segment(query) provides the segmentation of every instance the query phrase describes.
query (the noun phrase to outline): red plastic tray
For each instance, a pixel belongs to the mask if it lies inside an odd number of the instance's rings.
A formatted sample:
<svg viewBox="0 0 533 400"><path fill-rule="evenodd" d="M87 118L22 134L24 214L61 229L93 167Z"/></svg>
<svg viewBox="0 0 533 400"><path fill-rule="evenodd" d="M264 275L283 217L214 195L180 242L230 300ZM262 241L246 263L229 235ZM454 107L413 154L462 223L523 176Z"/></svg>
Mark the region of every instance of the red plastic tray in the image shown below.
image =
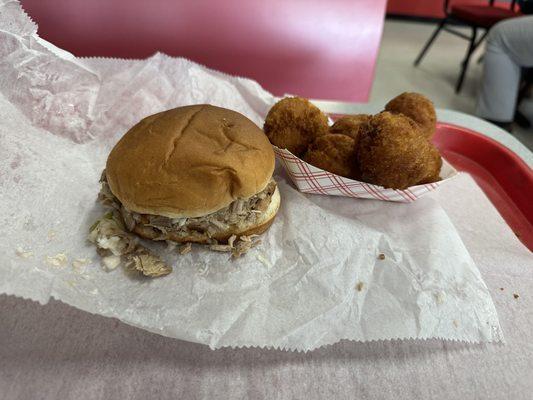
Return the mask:
<svg viewBox="0 0 533 400"><path fill-rule="evenodd" d="M498 142L486 136L466 128L444 123L438 123L437 128L433 141L447 161L458 170L469 173L485 193L507 223L521 241L529 250L533 251L533 170L516 154Z"/></svg>

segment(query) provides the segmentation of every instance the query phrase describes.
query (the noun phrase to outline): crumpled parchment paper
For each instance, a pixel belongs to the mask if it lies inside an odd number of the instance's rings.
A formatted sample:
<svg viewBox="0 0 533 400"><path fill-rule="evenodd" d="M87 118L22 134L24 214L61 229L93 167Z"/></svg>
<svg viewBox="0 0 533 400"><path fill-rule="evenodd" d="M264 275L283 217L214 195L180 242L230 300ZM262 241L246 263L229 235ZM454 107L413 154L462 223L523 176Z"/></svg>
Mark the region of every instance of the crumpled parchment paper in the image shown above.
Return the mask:
<svg viewBox="0 0 533 400"><path fill-rule="evenodd" d="M344 339L358 340L438 338L476 342L503 341L502 333L494 306L479 272L445 212L431 196L412 204L396 204L298 193L280 168L275 171L282 197L282 207L271 229L263 237L263 243L238 260L194 246L192 253L181 256L160 244L155 249L175 268L173 273L163 278L145 279L118 269L106 273L93 246L86 241L89 226L104 211L96 202L98 180L108 153L119 137L142 117L168 108L195 103L209 103L237 110L259 124L275 99L254 81L226 76L183 59L157 54L147 60L77 59L38 38L35 26L15 1L0 1L0 292L24 297L45 303L52 297L89 312L120 319L125 322L162 335L206 344L214 348L226 346L266 346L296 350L309 350Z"/></svg>

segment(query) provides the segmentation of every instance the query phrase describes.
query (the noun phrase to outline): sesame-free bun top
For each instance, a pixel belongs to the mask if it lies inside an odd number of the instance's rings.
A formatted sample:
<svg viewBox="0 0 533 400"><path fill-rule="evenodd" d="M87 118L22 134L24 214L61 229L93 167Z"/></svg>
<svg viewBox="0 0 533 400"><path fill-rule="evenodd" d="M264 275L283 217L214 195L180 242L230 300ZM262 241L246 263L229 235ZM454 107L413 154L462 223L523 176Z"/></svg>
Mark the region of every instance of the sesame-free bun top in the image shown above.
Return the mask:
<svg viewBox="0 0 533 400"><path fill-rule="evenodd" d="M272 147L263 131L250 120L237 112L209 105L193 105L173 109L146 117L128 131L115 146L109 155L106 166L106 177L111 190L126 208L137 213L160 215L172 218L204 216L225 207L238 198L245 199L263 190L271 179L274 170L275 158Z"/></svg>

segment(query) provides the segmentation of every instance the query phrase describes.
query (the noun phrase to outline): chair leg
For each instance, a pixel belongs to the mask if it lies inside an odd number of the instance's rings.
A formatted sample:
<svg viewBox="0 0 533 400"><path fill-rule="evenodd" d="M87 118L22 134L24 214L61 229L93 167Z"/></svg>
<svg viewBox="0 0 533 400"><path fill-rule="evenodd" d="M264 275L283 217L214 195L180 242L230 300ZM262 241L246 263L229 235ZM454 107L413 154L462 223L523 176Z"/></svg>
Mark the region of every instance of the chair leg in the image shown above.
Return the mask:
<svg viewBox="0 0 533 400"><path fill-rule="evenodd" d="M485 39L488 34L489 30L486 30L484 33L475 45L474 51L475 49L476 51L479 46ZM484 54L480 55L477 61L477 64L481 64L483 62L484 58Z"/></svg>
<svg viewBox="0 0 533 400"><path fill-rule="evenodd" d="M476 47L477 28L472 26L472 34L470 42L468 47L467 52L463 61L459 78L456 85L455 92L459 93L461 89L472 53L473 53Z"/></svg>
<svg viewBox="0 0 533 400"><path fill-rule="evenodd" d="M477 49L479 46L485 39L488 34L488 32L490 31L486 30L485 31L481 36L479 40L474 44L474 49L472 50L477 50ZM482 58L481 56L480 58Z"/></svg>
<svg viewBox="0 0 533 400"><path fill-rule="evenodd" d="M445 17L440 23L424 46L423 48L417 57L414 63L415 66L418 66L422 60L429 48L440 32L443 28L447 21Z"/></svg>

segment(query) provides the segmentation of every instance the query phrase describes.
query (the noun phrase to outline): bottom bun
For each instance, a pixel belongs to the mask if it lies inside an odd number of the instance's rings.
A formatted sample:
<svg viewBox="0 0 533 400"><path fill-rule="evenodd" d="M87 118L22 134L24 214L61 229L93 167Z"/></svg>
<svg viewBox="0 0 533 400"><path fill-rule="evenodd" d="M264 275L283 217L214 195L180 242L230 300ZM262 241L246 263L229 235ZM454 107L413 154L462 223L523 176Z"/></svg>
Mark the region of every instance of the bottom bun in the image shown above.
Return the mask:
<svg viewBox="0 0 533 400"><path fill-rule="evenodd" d="M228 229L217 232L210 237L205 233L195 232L188 236L178 235L172 232L168 232L165 239L179 243L185 243L189 242L194 243L205 244L210 243L211 239L216 239L220 243L226 243L232 235L236 235L237 237L263 233L271 226L278 211L281 200L278 188L277 187L272 195L271 201L268 207L253 224L247 223L229 227ZM135 233L144 238L153 240L160 235L150 227L137 224L134 229Z"/></svg>

